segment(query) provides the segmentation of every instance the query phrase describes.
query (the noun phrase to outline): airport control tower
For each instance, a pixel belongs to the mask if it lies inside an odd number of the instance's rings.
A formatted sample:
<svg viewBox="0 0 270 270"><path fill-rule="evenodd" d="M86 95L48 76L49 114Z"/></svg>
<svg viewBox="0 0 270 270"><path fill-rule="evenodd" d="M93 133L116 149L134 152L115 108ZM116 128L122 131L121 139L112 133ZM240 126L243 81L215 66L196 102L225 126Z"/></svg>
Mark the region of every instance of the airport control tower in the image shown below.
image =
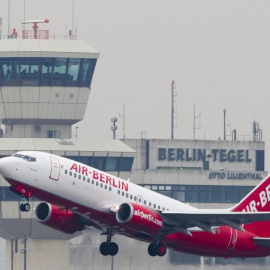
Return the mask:
<svg viewBox="0 0 270 270"><path fill-rule="evenodd" d="M130 178L135 151L125 144L118 140L84 139L72 138L71 127L76 123L83 120L91 88L91 83L99 53L83 42L76 39L70 35L58 40L50 39L48 30L38 30L37 24L48 20L26 21L32 25L34 30L24 30L20 35L15 28L12 33L0 41L0 157L8 156L22 150L43 151L67 157L98 169L107 171L124 179ZM65 270L70 268L70 258L74 252L70 252L70 239L80 234L70 235L52 229L37 222L34 215L34 210L38 202L36 198L30 199L31 211L21 213L18 208L23 199L9 190L9 185L0 175L0 237L6 240L6 270L38 270L52 269ZM102 240L98 234L97 241ZM105 259L100 257L101 262Z"/></svg>
<svg viewBox="0 0 270 270"><path fill-rule="evenodd" d="M2 40L0 44L0 115L1 123L5 125L5 131L1 130L1 135L11 138L71 138L71 126L77 122L83 119L91 87L91 83L99 53L81 41L77 40L62 40L38 39L38 34L32 39L27 39L29 35L24 34L25 39L20 39L14 34L11 39ZM50 36L45 34L45 38Z"/></svg>

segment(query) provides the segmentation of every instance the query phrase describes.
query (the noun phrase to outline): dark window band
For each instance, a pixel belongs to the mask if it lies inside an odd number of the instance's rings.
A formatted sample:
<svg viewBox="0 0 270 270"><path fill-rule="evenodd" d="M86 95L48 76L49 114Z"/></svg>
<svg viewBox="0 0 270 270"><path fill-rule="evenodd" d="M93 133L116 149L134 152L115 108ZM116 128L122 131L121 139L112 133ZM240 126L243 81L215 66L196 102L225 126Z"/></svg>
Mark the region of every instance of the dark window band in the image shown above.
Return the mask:
<svg viewBox="0 0 270 270"><path fill-rule="evenodd" d="M97 59L88 59L66 58L25 58L20 57L16 58L0 58L0 86L47 86L88 87L90 88Z"/></svg>

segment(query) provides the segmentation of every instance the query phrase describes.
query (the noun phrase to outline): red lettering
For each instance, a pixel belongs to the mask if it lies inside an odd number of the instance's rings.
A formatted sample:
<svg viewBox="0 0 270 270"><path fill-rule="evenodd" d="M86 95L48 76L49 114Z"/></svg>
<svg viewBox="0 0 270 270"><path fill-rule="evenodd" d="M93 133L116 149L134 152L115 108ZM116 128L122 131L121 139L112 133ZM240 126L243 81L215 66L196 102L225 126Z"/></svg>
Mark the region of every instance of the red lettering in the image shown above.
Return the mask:
<svg viewBox="0 0 270 270"><path fill-rule="evenodd" d="M98 172L94 171L93 172L93 179L97 180L99 176Z"/></svg>
<svg viewBox="0 0 270 270"><path fill-rule="evenodd" d="M122 190L126 190L124 191L128 192L128 183L122 182L121 181L122 185Z"/></svg>
<svg viewBox="0 0 270 270"><path fill-rule="evenodd" d="M88 176L88 172L87 168L83 166L82 169L82 174Z"/></svg>
<svg viewBox="0 0 270 270"><path fill-rule="evenodd" d="M111 179L113 180L113 184L111 184L115 187L117 187L117 185L115 183L115 178Z"/></svg>
<svg viewBox="0 0 270 270"><path fill-rule="evenodd" d="M105 175L101 173L100 174L100 181L104 183L105 183Z"/></svg>
<svg viewBox="0 0 270 270"><path fill-rule="evenodd" d="M77 167L77 164L74 163L71 167L70 170L75 170L76 173L78 169Z"/></svg>
<svg viewBox="0 0 270 270"><path fill-rule="evenodd" d="M106 175L106 184L107 184L111 185L111 180L112 180L110 176Z"/></svg>
<svg viewBox="0 0 270 270"><path fill-rule="evenodd" d="M81 166L79 164L78 168L79 166L79 170L78 173L81 173Z"/></svg>

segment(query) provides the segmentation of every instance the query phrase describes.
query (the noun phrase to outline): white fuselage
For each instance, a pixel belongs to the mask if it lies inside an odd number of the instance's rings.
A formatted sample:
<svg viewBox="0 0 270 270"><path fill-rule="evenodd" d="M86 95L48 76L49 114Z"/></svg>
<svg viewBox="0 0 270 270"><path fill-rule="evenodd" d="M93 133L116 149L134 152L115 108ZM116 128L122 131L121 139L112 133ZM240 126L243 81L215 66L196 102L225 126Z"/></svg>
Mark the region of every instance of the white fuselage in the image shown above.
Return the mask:
<svg viewBox="0 0 270 270"><path fill-rule="evenodd" d="M93 168L65 158L41 152L25 151L17 153L17 155L34 157L36 161L32 162L19 157L13 156L9 158L12 164L13 168L7 172L8 178L17 181L75 203L98 211L109 212L111 207L116 207L122 203L133 202L152 208L158 211L171 211L182 212L196 210L196 208L183 203L119 178ZM39 198L38 193L33 195Z"/></svg>

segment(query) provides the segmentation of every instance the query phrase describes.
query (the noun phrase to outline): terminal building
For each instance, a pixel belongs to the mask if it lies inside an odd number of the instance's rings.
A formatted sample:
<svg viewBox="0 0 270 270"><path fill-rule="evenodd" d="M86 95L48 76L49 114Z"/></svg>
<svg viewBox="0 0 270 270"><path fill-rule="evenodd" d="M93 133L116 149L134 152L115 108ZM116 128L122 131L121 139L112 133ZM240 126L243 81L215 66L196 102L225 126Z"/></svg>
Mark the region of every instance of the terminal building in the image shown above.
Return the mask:
<svg viewBox="0 0 270 270"><path fill-rule="evenodd" d="M265 145L263 141L234 141L133 139L117 140L83 140L72 137L72 126L83 119L90 93L92 80L99 53L86 44L78 40L22 39L21 38L0 40L0 114L1 124L5 126L0 132L0 157L11 155L18 151L27 150L43 151L67 157L132 181L147 188L201 208L223 208L230 207L242 198L267 175L264 167ZM102 240L99 232L89 228L89 233L81 235L81 233L70 236L41 225L34 219L34 211L19 212L20 197L10 192L7 184L1 177L0 182L0 237L6 239L6 269L12 270L31 269L107 269L111 261L99 254L99 244ZM116 269L153 269L162 264L168 269L175 269L176 257L182 259L181 255L168 252L167 259L154 260L147 255L147 245L116 235L120 250L114 261ZM31 203L31 209L35 208L37 202L34 197Z"/></svg>

